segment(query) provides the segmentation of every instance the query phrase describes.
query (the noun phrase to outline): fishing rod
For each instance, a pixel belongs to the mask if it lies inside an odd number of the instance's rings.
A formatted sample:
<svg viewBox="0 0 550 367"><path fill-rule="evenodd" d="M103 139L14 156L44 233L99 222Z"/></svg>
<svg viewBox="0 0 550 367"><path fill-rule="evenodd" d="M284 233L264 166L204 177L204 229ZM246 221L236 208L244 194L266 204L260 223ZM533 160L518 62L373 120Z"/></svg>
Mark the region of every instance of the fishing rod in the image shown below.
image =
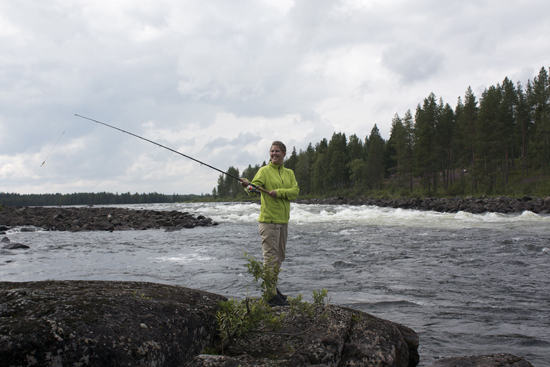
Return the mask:
<svg viewBox="0 0 550 367"><path fill-rule="evenodd" d="M44 166L44 165L49 157L53 150L59 142L59 141L64 134L65 132L64 130L63 132L54 145L48 154L46 158L43 162L40 167Z"/></svg>
<svg viewBox="0 0 550 367"><path fill-rule="evenodd" d="M239 182L243 182L245 180L243 178L239 178L210 165L173 149L151 140L145 138L130 132L108 124L99 121L94 119L77 114L75 116L92 121L97 123L128 134L163 148L180 155L184 157L192 160L219 172L227 176L235 179L239 181ZM253 192L260 193L259 191L269 194L269 191L259 186L249 183L250 188L249 186L248 190Z"/></svg>

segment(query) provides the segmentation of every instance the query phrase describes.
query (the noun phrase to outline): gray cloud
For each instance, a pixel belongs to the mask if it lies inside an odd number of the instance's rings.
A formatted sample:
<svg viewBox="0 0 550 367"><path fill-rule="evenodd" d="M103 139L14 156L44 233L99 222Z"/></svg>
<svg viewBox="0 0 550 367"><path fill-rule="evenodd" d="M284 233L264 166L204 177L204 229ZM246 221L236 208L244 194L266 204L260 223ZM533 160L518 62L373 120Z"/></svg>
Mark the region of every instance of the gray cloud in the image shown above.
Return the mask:
<svg viewBox="0 0 550 367"><path fill-rule="evenodd" d="M477 90L500 81L506 76L524 83L547 63L550 45L545 40L550 24L546 19L550 5L543 1L399 1L315 0L167 1L22 1L0 2L0 172L0 191L20 192L137 191L199 193L216 184L217 173L147 143L75 117L75 113L88 116L160 142L224 170L231 165L241 168L267 160L266 145L278 138L300 150L338 131L365 137L376 123L386 139L393 115L413 108L432 91L453 105L470 84ZM38 167L63 131L67 131L44 167Z"/></svg>
<svg viewBox="0 0 550 367"><path fill-rule="evenodd" d="M391 46L383 53L382 58L385 65L393 72L399 75L405 84L421 80L423 81L431 77L436 76L438 72L442 69L445 58L442 52L437 49L418 44L406 43L399 43Z"/></svg>

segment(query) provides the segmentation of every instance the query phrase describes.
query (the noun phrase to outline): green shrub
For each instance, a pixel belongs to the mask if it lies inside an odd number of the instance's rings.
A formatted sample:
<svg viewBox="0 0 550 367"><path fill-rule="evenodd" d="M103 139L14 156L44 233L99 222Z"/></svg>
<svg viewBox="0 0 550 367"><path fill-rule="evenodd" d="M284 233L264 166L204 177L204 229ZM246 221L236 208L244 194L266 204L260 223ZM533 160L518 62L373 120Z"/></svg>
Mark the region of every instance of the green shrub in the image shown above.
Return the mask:
<svg viewBox="0 0 550 367"><path fill-rule="evenodd" d="M280 328L286 316L285 312L276 314L268 303L269 299L275 295L277 282L280 269L276 267L266 266L245 253L242 257L247 260L248 273L252 275L255 281L261 281L262 296L259 298L247 297L243 300L232 299L219 303L220 307L216 315L218 326L218 334L222 343L215 349L219 352L223 353L224 348L232 344L235 339L244 337L251 332L274 332ZM302 313L313 319L318 307L324 306L327 290L313 290L313 305L305 301L300 293L296 298L288 297L288 301L291 314Z"/></svg>

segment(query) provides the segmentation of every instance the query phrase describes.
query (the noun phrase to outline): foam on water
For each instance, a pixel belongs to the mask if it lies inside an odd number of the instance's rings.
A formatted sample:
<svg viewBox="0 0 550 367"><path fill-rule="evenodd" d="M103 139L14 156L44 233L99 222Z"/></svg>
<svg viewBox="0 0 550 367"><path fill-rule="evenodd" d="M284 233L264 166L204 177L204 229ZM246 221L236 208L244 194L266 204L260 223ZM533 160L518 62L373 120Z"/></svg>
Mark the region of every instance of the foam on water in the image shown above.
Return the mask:
<svg viewBox="0 0 550 367"><path fill-rule="evenodd" d="M154 259L153 262L171 262L183 264L199 261L207 261L214 260L214 258L206 256L202 256L198 254L183 254L175 256L159 257Z"/></svg>
<svg viewBox="0 0 550 367"><path fill-rule="evenodd" d="M543 216L527 211L520 214L508 214L492 213L474 214L465 212L451 213L443 213L432 211L409 210L370 206L364 206L301 204L292 203L290 216L292 225L326 224L333 225L348 224L352 226L387 226L404 227L458 229L508 226L510 225L527 228L531 225L550 225L550 216ZM147 209L188 211L194 214L207 216L220 223L252 223L256 222L260 213L260 203L188 203L166 204L148 204ZM128 205L124 207L136 209L140 205Z"/></svg>
<svg viewBox="0 0 550 367"><path fill-rule="evenodd" d="M315 224L319 223L359 225L428 228L462 229L467 228L482 228L488 225L492 227L502 225L515 225L520 224L526 226L544 224L550 224L550 216L541 216L531 212L525 212L519 215L508 215L496 213L473 214L464 212L452 213L442 213L431 211L408 210L370 206L353 206L307 205L293 204L291 212L291 222L298 224Z"/></svg>

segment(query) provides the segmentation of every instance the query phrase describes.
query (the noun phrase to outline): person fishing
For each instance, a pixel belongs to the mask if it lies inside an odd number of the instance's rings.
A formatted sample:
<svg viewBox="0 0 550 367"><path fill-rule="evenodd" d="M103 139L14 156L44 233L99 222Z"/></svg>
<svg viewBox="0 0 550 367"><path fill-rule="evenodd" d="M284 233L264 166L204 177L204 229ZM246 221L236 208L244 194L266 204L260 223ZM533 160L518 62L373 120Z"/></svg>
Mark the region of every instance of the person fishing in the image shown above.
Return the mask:
<svg viewBox="0 0 550 367"><path fill-rule="evenodd" d="M288 223L290 211L290 201L298 198L299 190L293 171L284 167L283 162L286 155L286 146L280 141L273 142L270 151L270 164L261 168L250 183L246 178L239 178L197 159L159 143L114 126L76 113L77 117L97 123L130 135L158 146L191 160L239 181L246 188L248 193L261 193L261 212L258 220L263 252L264 265L275 266L278 270L285 258L286 245L288 233ZM271 306L289 305L285 297L276 287L276 294L268 301Z"/></svg>
<svg viewBox="0 0 550 367"><path fill-rule="evenodd" d="M299 193L299 187L292 170L284 167L283 162L286 155L286 146L280 141L275 141L271 144L270 153L270 163L259 170L251 182L245 178L241 178L241 184L249 194L257 192L254 188L261 188L261 208L258 220L259 224L259 231L262 243L263 259L264 266L277 267L279 270L285 258L286 246L288 234L288 223L290 215L290 201L296 199ZM283 306L288 304L284 295L276 287L276 294L267 302L272 306Z"/></svg>

